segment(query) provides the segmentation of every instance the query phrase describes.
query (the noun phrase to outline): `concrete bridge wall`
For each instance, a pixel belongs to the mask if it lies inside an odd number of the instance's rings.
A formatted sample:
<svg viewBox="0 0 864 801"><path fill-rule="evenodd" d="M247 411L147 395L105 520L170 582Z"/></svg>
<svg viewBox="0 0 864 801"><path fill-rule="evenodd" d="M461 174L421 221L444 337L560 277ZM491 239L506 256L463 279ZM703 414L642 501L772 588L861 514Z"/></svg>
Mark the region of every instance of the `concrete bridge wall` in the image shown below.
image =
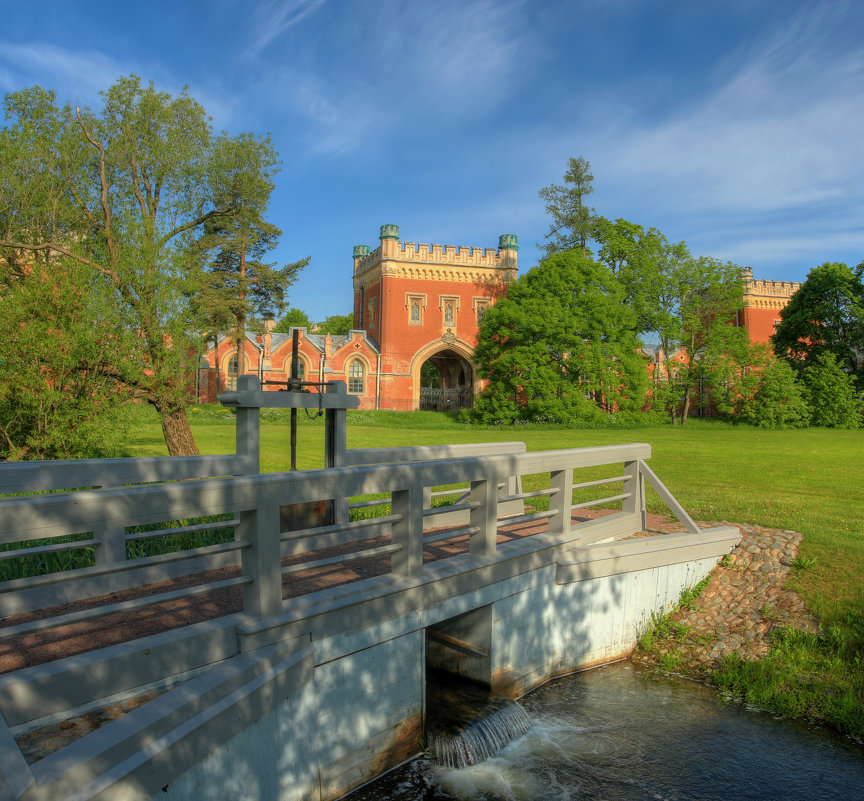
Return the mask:
<svg viewBox="0 0 864 801"><path fill-rule="evenodd" d="M729 533L713 542L715 555L675 562L692 551L692 538L680 537L678 548L669 548L666 564L637 569L625 560L637 551L621 555L622 546L594 546L592 554L546 566L460 595L359 631L348 632L312 642L315 666L312 680L151 797L149 801L282 801L335 799L420 752L425 699L426 660L435 647L427 647L426 629L452 620L451 627L470 640L489 637L488 679L497 691L516 697L554 676L619 659L629 654L650 616L674 605L683 590L699 582L734 544ZM586 565L604 560L620 564L592 578ZM467 656L459 669L467 675L479 657ZM116 786L110 798L120 800ZM574 578L574 568L586 577Z"/></svg>

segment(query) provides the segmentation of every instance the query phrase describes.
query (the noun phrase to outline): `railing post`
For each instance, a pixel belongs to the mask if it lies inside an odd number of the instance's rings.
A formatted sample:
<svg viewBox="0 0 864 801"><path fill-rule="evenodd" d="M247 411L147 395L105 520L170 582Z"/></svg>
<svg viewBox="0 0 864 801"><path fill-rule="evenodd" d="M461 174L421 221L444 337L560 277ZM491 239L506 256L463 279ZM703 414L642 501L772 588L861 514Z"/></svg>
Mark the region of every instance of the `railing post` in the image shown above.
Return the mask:
<svg viewBox="0 0 864 801"><path fill-rule="evenodd" d="M328 408L325 412L325 467L340 467L345 465L347 447L347 408L340 408L332 409ZM333 499L335 523L347 523L349 519L349 498L338 497ZM343 381L335 381L326 386L326 393L347 396L347 384ZM318 389L323 392L323 387Z"/></svg>
<svg viewBox="0 0 864 801"><path fill-rule="evenodd" d="M392 544L400 546L400 550L394 552L391 559L391 572L403 576L421 578L423 569L423 502L422 487L413 486L406 489L392 492L392 515L401 515L402 519L392 524L391 529Z"/></svg>
<svg viewBox="0 0 864 801"><path fill-rule="evenodd" d="M550 489L558 490L550 499L550 510L557 513L549 519L548 534L556 536L569 536L571 529L571 519L573 500L573 471L571 467L558 470L551 470L550 475Z"/></svg>
<svg viewBox="0 0 864 801"><path fill-rule="evenodd" d="M644 531L647 521L647 515L645 503L644 478L640 469L640 460L625 461L625 473L627 477L623 483L623 492L631 495L622 501L622 511L634 515L639 514L641 518L641 526Z"/></svg>
<svg viewBox="0 0 864 801"><path fill-rule="evenodd" d="M125 526L113 524L93 533L94 538L99 539L100 543L94 547L94 562L97 566L126 561Z"/></svg>
<svg viewBox="0 0 864 801"><path fill-rule="evenodd" d="M269 501L257 508L239 513L240 521L235 531L235 538L248 541L250 546L242 550L242 569L244 576L251 579L250 583L244 585L243 593L244 611L257 618L267 617L280 613L282 606L280 528L279 502Z"/></svg>
<svg viewBox="0 0 864 801"><path fill-rule="evenodd" d="M489 478L471 482L470 495L470 500L480 505L470 510L470 527L480 529L470 534L469 545L469 552L477 555L490 556L495 554L497 547L498 480L496 476Z"/></svg>
<svg viewBox="0 0 864 801"><path fill-rule="evenodd" d="M246 463L245 474L256 474L260 472L260 408L239 406L235 409L236 417L236 453L244 457ZM256 391L261 389L258 378L252 375L242 375L237 378L237 392Z"/></svg>

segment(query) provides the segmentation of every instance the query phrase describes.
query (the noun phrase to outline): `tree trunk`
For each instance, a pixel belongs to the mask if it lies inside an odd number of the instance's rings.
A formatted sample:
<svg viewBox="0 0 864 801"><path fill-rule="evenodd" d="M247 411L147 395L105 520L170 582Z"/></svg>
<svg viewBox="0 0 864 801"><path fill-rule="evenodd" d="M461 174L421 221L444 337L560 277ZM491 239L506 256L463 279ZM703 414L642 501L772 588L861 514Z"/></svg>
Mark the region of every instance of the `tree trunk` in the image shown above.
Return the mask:
<svg viewBox="0 0 864 801"><path fill-rule="evenodd" d="M192 434L185 407L170 406L161 408L157 407L160 415L164 437L170 456L201 455Z"/></svg>
<svg viewBox="0 0 864 801"><path fill-rule="evenodd" d="M684 397L684 405L682 413L681 422L682 426L687 424L688 417L691 401L692 389L692 385L688 383Z"/></svg>

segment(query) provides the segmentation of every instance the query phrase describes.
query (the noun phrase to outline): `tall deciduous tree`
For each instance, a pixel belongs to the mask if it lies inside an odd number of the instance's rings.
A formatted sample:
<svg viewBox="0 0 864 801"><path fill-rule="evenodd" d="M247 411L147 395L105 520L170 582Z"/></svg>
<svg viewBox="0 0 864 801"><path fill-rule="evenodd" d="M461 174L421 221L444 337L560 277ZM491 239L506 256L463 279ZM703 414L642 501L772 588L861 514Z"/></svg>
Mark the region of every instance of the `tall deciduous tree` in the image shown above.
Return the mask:
<svg viewBox="0 0 864 801"><path fill-rule="evenodd" d="M740 266L708 257L690 259L687 291L680 308L682 335L681 346L685 354L686 368L683 389L683 402L682 422L686 424L696 389L708 376L710 367L714 362L746 349L748 337L745 329L732 325L735 315L743 306L743 290Z"/></svg>
<svg viewBox="0 0 864 801"><path fill-rule="evenodd" d="M853 429L861 427L864 405L855 390L855 382L854 377L844 372L833 353L825 352L811 359L803 374L803 382L808 395L811 412L811 425L823 427Z"/></svg>
<svg viewBox="0 0 864 801"><path fill-rule="evenodd" d="M185 413L193 347L190 332L201 329L193 299L201 286L200 253L192 245L206 222L238 214L245 187L271 175L273 167L253 156L255 150L228 136L214 137L205 111L185 90L175 97L142 84L137 75L122 78L102 94L102 106L98 113L85 108L58 107L53 93L37 87L6 96L7 125L0 133L0 255L19 263L23 254L42 253L53 271L71 263L88 268L90 279L108 290L111 300L100 323L115 343L110 358L80 365L114 380L154 406L160 414L168 450L172 455L198 453Z"/></svg>
<svg viewBox="0 0 864 801"><path fill-rule="evenodd" d="M348 334L353 327L353 313L347 314L327 316L324 321L318 324L316 329L317 333L324 334L328 333L335 336Z"/></svg>
<svg viewBox="0 0 864 801"><path fill-rule="evenodd" d="M575 248L579 249L583 256L587 256L589 251L588 246L594 227L596 215L595 210L587 204L587 197L593 193L593 178L589 162L584 157L570 158L565 172L563 185L554 184L541 188L538 194L546 202L546 211L553 217L546 238L548 242L541 246L547 255Z"/></svg>
<svg viewBox="0 0 864 801"><path fill-rule="evenodd" d="M484 315L474 355L481 376L490 382L475 404L475 414L488 422L527 419L572 422L616 410L640 410L647 382L645 361L637 353L638 343L635 333L636 316L626 303L623 289L607 267L582 256L577 249L551 256L512 284L507 295Z"/></svg>
<svg viewBox="0 0 864 801"><path fill-rule="evenodd" d="M750 405L757 390L762 372L775 358L769 346L762 343L754 343L738 338L733 344L732 348L710 360L706 367L706 374L710 388L710 399L719 414L737 423Z"/></svg>
<svg viewBox="0 0 864 801"><path fill-rule="evenodd" d="M594 239L599 246L598 256L618 277L638 318L638 330L659 342L662 365L658 373L666 380L655 387L655 406L665 407L675 423L680 412L682 421L686 423L696 390L702 391L710 372L727 372L735 363L743 369L749 357L746 332L729 324L744 301L739 267L713 259L693 257L684 242L672 243L656 228L647 229L621 218L613 222L599 216L595 224ZM685 357L683 364L676 360L681 350Z"/></svg>
<svg viewBox="0 0 864 801"><path fill-rule="evenodd" d="M804 368L821 354L832 353L846 372L852 374L861 371L860 361L864 356L864 289L860 268L857 273L842 263L824 263L810 270L803 284L780 313L781 321L772 338L772 343L778 355L789 359L793 365Z"/></svg>
<svg viewBox="0 0 864 801"><path fill-rule="evenodd" d="M643 226L618 218L614 223L602 217L596 219L593 237L599 246L598 259L607 265L616 275L624 288L629 303L637 314L637 328L643 335L649 335L660 344L657 377L665 377L664 383L657 383L654 390L654 408L666 408L676 421L682 392L676 384L676 377L680 372L675 359L684 337L684 323L682 317L682 303L691 291L692 257L684 241L673 245L658 229L651 228L646 231Z"/></svg>
<svg viewBox="0 0 864 801"><path fill-rule="evenodd" d="M786 361L772 358L760 373L758 383L754 395L744 407L742 415L747 422L762 428L774 429L807 427L810 416L810 409L804 397L804 390L799 381L795 372Z"/></svg>
<svg viewBox="0 0 864 801"><path fill-rule="evenodd" d="M88 278L88 271L73 264L62 269L36 256L19 271L0 259L0 459L61 459L120 455L118 415L128 396L115 381L94 370L81 367L112 362L116 345L107 328L99 323L107 300Z"/></svg>

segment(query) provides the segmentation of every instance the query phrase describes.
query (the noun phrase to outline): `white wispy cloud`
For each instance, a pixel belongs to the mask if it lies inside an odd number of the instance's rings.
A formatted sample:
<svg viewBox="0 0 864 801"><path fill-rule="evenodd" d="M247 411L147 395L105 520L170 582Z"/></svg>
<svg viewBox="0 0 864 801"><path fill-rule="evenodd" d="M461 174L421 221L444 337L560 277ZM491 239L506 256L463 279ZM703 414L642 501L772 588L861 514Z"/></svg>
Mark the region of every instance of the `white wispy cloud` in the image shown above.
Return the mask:
<svg viewBox="0 0 864 801"><path fill-rule="evenodd" d="M621 180L662 184L668 194L657 201L677 205L697 204L701 209L730 207L766 210L846 200L857 194L864 175L864 139L859 135L864 123L864 55L858 45L837 51L836 20L830 13L801 19L748 54L736 53L720 68L714 90L679 113L656 124L616 132L617 154L608 156Z"/></svg>
<svg viewBox="0 0 864 801"><path fill-rule="evenodd" d="M81 51L60 47L42 42L12 42L0 41L0 83L9 91L36 84L55 90L60 102L98 103L98 92L107 88L118 76L134 71L111 57L101 52L89 50Z"/></svg>
<svg viewBox="0 0 864 801"><path fill-rule="evenodd" d="M275 40L324 5L325 0L276 0L270 2L258 3L255 7L252 18L252 29L250 35L251 42L246 49L245 54L246 58L254 58L258 56Z"/></svg>
<svg viewBox="0 0 864 801"><path fill-rule="evenodd" d="M145 85L152 80L156 88L176 96L182 91L186 82L178 79L159 63L144 65L129 61L120 61L100 51L70 49L38 42L14 43L0 41L0 90L12 92L28 86L39 85L55 91L59 105L67 103L86 105L95 109L101 106L100 92L107 89L122 75L138 74ZM216 128L231 126L235 121L236 101L217 88L202 83L190 87L190 95L196 99L213 119Z"/></svg>
<svg viewBox="0 0 864 801"><path fill-rule="evenodd" d="M433 113L444 115L466 111L481 114L504 103L515 92L523 77L532 71L533 49L524 19L525 12L530 13L523 2L502 2L494 0L478 0L474 2L453 2L449 1L404 7L405 12L391 31L389 53L398 58L402 84L415 90L405 95L410 106L412 98L420 100Z"/></svg>
<svg viewBox="0 0 864 801"><path fill-rule="evenodd" d="M527 41L519 26L523 2L433 2L414 4L375 1L328 7L316 19L315 31L295 30L282 42L283 56L257 59L262 81L277 108L303 121L309 154L324 158L355 151L381 151L397 136L409 141L413 132L422 135L437 128L460 128L506 103L510 90L519 80L518 50ZM292 27L319 6L311 2L293 5L282 15ZM273 22L262 37L268 36L280 26ZM258 37L249 52L254 52L265 39Z"/></svg>
<svg viewBox="0 0 864 801"><path fill-rule="evenodd" d="M311 157L331 158L354 150L359 140L366 137L376 117L375 109L364 102L363 98L351 93L333 92L319 76L295 70L284 70L270 85L274 100L284 108L304 121L306 149Z"/></svg>

